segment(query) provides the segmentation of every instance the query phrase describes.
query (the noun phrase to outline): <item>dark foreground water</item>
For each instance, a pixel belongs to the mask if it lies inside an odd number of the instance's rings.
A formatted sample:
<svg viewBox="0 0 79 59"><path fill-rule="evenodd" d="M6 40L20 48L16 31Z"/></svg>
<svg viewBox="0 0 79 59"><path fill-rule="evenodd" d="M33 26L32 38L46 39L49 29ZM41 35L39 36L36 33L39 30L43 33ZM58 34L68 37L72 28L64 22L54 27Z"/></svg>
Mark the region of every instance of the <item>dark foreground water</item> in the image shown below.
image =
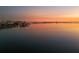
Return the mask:
<svg viewBox="0 0 79 59"><path fill-rule="evenodd" d="M54 52L58 53L61 52L59 53L64 52L79 52L79 24L33 24L28 27L22 28L13 28L1 29L0 32L0 52L43 52L41 53L45 52L49 52L53 53Z"/></svg>

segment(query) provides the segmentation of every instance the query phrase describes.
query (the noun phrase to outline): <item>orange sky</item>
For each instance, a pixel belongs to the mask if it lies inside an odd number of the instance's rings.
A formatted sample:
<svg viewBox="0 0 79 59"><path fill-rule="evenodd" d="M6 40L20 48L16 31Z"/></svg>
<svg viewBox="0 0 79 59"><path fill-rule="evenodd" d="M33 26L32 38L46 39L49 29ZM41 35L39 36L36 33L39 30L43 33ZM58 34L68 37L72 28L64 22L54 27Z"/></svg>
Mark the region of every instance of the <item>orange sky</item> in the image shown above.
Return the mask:
<svg viewBox="0 0 79 59"><path fill-rule="evenodd" d="M28 21L41 21L39 22L46 21L71 21L69 22L74 21L79 21L79 18L77 17L69 17L63 18L64 17L60 18L27 18L31 20Z"/></svg>
<svg viewBox="0 0 79 59"><path fill-rule="evenodd" d="M25 19L31 21L79 21L79 6L16 6L14 7L10 6L8 7L0 7L0 17L3 19L17 19L15 20L20 19Z"/></svg>

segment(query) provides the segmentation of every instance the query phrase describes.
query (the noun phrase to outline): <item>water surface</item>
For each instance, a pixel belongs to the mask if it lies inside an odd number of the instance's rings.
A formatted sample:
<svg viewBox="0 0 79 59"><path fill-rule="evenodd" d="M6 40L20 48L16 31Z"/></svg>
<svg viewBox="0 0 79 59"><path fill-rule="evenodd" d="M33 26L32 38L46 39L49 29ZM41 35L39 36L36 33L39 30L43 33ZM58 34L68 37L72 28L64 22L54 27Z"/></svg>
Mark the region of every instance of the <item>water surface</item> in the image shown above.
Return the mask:
<svg viewBox="0 0 79 59"><path fill-rule="evenodd" d="M63 24L57 23L59 24L51 23L46 24L48 23L44 24L33 24L28 27L21 28L17 28L1 29L0 32L0 52L79 52L79 24Z"/></svg>

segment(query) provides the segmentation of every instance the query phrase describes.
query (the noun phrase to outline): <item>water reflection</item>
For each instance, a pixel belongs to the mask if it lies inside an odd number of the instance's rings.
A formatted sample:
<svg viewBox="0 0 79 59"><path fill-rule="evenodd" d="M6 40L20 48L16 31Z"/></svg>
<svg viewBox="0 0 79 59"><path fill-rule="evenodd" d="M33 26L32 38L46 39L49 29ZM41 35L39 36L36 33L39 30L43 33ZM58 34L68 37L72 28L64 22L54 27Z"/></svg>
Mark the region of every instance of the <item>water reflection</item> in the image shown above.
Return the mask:
<svg viewBox="0 0 79 59"><path fill-rule="evenodd" d="M78 41L79 37L77 34L79 34L79 29L78 31L79 27L79 24L35 24L37 25L33 24L31 28L31 30L28 30L31 32L29 36L34 36L28 39L32 39L37 42L37 46L39 43L41 47L40 46L40 50L44 52L44 51L47 52L79 52L78 48L79 49L78 43L79 45L79 39ZM42 50L43 49L45 50Z"/></svg>
<svg viewBox="0 0 79 59"><path fill-rule="evenodd" d="M32 24L28 27L17 29L19 28L7 29L0 31L0 37L1 35L0 40L0 52L79 52L79 24L57 24L53 23L49 24L50 23L46 24Z"/></svg>

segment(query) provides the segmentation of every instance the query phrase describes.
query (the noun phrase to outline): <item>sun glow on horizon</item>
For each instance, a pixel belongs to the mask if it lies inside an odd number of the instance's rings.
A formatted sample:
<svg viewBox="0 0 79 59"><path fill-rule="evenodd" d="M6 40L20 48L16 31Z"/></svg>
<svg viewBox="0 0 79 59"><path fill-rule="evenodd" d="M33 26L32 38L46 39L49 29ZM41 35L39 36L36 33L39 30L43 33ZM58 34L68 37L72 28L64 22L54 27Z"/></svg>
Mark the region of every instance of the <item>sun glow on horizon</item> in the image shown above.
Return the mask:
<svg viewBox="0 0 79 59"><path fill-rule="evenodd" d="M65 17L61 18L27 18L31 20L28 21L34 21L41 22L45 22L43 21L47 22L60 21L70 21L68 22L73 21L79 21L79 17Z"/></svg>
<svg viewBox="0 0 79 59"><path fill-rule="evenodd" d="M17 6L15 7L0 7L1 11L0 9L0 19L6 20L7 19L14 19L18 20L23 19L21 20L26 19L28 21L79 21L79 6L26 6L22 7L24 6L18 6L20 7Z"/></svg>

